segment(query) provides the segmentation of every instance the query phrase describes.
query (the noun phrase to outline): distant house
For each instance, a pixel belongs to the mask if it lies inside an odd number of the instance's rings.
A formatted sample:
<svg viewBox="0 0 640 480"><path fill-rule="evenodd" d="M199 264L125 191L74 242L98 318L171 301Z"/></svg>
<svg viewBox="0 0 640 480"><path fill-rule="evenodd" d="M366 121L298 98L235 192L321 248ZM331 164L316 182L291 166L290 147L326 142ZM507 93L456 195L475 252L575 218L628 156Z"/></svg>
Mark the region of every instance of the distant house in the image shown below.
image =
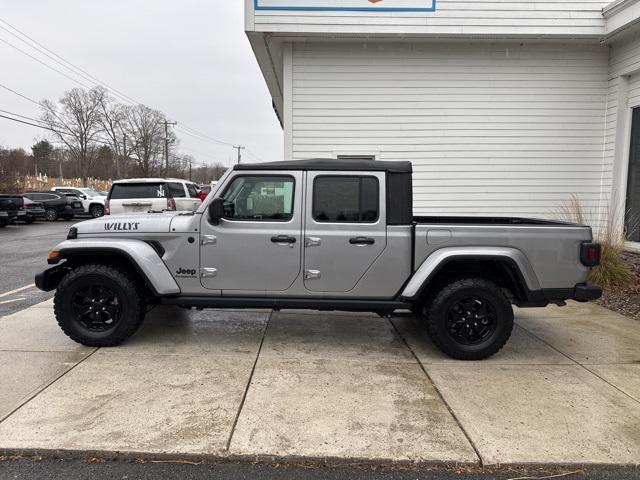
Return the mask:
<svg viewBox="0 0 640 480"><path fill-rule="evenodd" d="M640 2L636 0L525 1L521 0L378 0L246 0L246 30L284 128L286 158L362 156L386 160L412 160L415 170L415 210L422 214L472 214L548 216L575 193L587 208L603 209L613 200L631 211L628 222L633 240L640 241L640 233L631 220L640 216Z"/></svg>

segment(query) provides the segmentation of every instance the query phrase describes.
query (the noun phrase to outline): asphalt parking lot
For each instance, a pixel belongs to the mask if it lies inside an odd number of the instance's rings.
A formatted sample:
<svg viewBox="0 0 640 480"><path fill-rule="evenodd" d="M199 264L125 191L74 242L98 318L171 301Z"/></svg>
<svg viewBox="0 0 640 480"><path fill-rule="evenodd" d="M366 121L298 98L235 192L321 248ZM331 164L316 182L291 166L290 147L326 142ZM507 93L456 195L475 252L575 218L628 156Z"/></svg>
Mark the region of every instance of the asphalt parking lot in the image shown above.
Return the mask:
<svg viewBox="0 0 640 480"><path fill-rule="evenodd" d="M49 250L60 241L64 240L70 227L83 219L74 219L70 221L61 220L54 222L36 222L30 225L20 224L10 225L0 230L0 316L7 315L13 312L18 311L51 297L50 293L41 292L33 286L34 275L39 271L47 267L46 258Z"/></svg>

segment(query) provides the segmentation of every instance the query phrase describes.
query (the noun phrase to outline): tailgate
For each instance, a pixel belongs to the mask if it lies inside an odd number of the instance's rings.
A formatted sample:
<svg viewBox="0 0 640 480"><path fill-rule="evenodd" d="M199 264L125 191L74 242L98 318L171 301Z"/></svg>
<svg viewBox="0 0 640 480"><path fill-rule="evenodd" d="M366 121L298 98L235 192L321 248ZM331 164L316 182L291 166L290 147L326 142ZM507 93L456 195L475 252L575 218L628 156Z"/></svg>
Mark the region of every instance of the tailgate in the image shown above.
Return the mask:
<svg viewBox="0 0 640 480"><path fill-rule="evenodd" d="M167 208L167 201L163 198L158 199L139 199L119 200L114 202L115 204L120 206L120 208L116 208L117 212L127 213L146 212L153 210L154 211L161 211Z"/></svg>

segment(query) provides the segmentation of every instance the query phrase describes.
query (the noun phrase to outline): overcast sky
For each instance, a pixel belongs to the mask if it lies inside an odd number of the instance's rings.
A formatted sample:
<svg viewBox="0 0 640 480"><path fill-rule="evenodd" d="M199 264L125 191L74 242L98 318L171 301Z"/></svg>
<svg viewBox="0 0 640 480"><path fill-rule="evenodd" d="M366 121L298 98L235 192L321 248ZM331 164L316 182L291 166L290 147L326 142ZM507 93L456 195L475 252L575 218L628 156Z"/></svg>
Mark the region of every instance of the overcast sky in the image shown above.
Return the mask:
<svg viewBox="0 0 640 480"><path fill-rule="evenodd" d="M117 90L140 102L164 112L168 117L217 139L248 146L244 159L255 161L251 153L265 161L281 160L283 144L282 132L271 106L271 99L244 32L243 17L243 2L239 0L23 0L3 2L0 18L27 34L48 48ZM0 41L0 83L34 99L58 99L64 91L77 86L74 82L50 70ZM178 131L181 151L208 163L219 161L228 166L235 157L235 149L192 138ZM43 138L43 131L0 118L0 146L29 148L36 139ZM36 118L39 112L37 106L0 88L0 109ZM0 28L0 38L61 69L59 65L35 52Z"/></svg>

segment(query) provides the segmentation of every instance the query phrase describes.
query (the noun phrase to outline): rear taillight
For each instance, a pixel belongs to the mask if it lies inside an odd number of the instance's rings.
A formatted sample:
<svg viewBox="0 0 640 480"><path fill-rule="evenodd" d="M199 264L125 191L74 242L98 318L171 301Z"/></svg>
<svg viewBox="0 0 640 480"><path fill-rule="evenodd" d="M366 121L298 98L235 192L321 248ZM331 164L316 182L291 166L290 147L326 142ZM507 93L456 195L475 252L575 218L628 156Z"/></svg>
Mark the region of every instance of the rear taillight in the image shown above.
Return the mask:
<svg viewBox="0 0 640 480"><path fill-rule="evenodd" d="M168 199L167 197L167 210L176 210L176 206L175 201L174 199L169 197Z"/></svg>
<svg viewBox="0 0 640 480"><path fill-rule="evenodd" d="M104 209L104 215L110 215L110 211L109 200L107 200L109 199L105 200Z"/></svg>
<svg viewBox="0 0 640 480"><path fill-rule="evenodd" d="M580 260L583 265L590 267L594 267L600 265L601 251L601 244L585 242L581 244L580 256Z"/></svg>

